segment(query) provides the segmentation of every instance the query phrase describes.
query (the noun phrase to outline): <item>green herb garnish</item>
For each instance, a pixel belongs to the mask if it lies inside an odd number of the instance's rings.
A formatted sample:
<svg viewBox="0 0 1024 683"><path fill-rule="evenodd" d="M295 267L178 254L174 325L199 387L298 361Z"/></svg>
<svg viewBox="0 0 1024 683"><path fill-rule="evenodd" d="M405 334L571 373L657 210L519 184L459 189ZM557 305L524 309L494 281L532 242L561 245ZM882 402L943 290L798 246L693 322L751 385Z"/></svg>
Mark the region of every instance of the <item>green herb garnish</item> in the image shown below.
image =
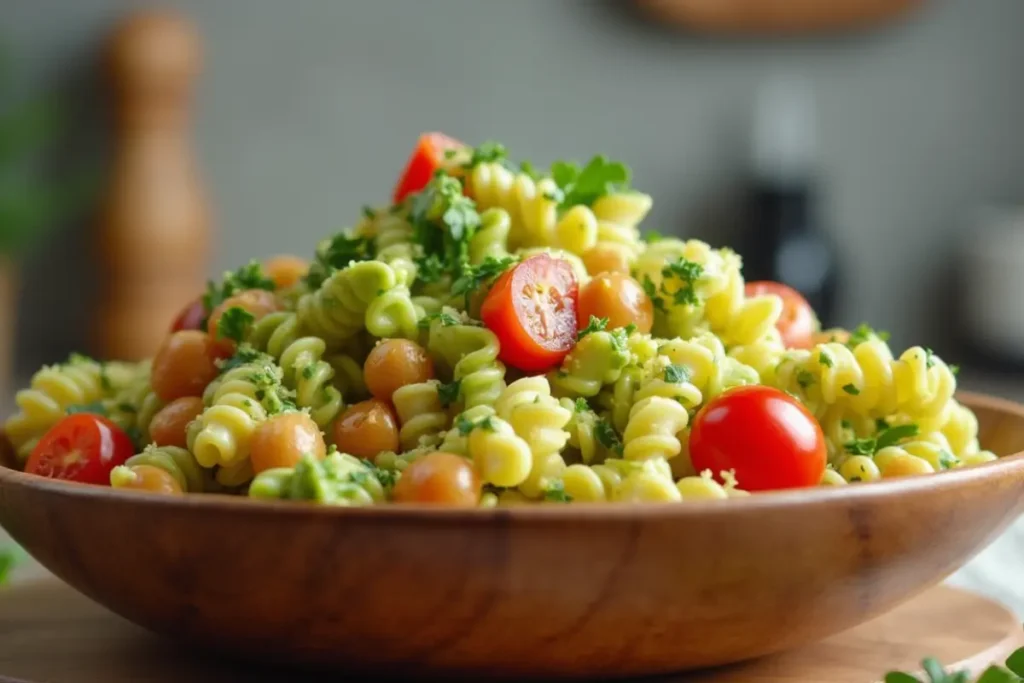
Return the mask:
<svg viewBox="0 0 1024 683"><path fill-rule="evenodd" d="M568 503L572 502L573 498L565 492L564 484L561 480L557 480L550 483L544 491L544 497L547 502Z"/></svg>
<svg viewBox="0 0 1024 683"><path fill-rule="evenodd" d="M599 418L594 425L594 436L597 441L609 451L617 454L622 455L624 448L620 438L612 425L605 418Z"/></svg>
<svg viewBox="0 0 1024 683"><path fill-rule="evenodd" d="M457 401L460 394L461 384L461 380L457 379L449 383L438 385L438 396L442 407L447 407L453 404Z"/></svg>
<svg viewBox="0 0 1024 683"><path fill-rule="evenodd" d="M861 390L851 383L845 385L842 387L843 391L851 395L859 395Z"/></svg>
<svg viewBox="0 0 1024 683"><path fill-rule="evenodd" d="M250 328L255 321L255 316L245 309L237 306L232 306L225 311L218 322L217 329L217 338L229 339L239 343L243 341L247 335Z"/></svg>
<svg viewBox="0 0 1024 683"><path fill-rule="evenodd" d="M690 372L688 366L677 364L669 364L664 371L664 379L666 382L678 384L685 383L690 380Z"/></svg>
<svg viewBox="0 0 1024 683"><path fill-rule="evenodd" d="M206 292L203 297L203 305L207 316L222 302L235 294L246 290L257 289L272 291L276 289L275 283L263 273L261 264L254 260L232 272L230 271L224 274L222 282L218 285L212 281L208 282Z"/></svg>
<svg viewBox="0 0 1024 683"><path fill-rule="evenodd" d="M581 340L588 335L595 332L604 331L607 327L609 320L608 318L601 318L591 315L587 326L578 333L577 341Z"/></svg>
<svg viewBox="0 0 1024 683"><path fill-rule="evenodd" d="M565 209L580 204L590 206L600 197L627 188L630 178L630 169L620 162L609 161L605 156L594 156L582 170L577 163L560 161L554 163L551 168L552 178L564 195L559 207Z"/></svg>

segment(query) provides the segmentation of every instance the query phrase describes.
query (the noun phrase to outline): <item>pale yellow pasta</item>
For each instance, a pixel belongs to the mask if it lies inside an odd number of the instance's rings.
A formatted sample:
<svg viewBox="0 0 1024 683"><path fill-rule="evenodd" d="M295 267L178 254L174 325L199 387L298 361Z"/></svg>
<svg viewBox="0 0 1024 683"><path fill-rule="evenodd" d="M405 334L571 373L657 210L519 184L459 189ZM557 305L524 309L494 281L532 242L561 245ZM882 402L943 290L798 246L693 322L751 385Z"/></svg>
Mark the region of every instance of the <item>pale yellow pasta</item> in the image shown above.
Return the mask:
<svg viewBox="0 0 1024 683"><path fill-rule="evenodd" d="M410 450L421 445L439 443L450 422L449 417L441 402L438 390L440 382L436 380L430 380L426 382L406 385L394 391L392 400L400 425L400 442L403 450Z"/></svg>
<svg viewBox="0 0 1024 683"><path fill-rule="evenodd" d="M628 422L623 436L624 456L627 460L646 460L654 458L669 459L678 455L682 447L676 435L687 425L688 417L686 409L676 401L655 396L638 401L631 409Z"/></svg>

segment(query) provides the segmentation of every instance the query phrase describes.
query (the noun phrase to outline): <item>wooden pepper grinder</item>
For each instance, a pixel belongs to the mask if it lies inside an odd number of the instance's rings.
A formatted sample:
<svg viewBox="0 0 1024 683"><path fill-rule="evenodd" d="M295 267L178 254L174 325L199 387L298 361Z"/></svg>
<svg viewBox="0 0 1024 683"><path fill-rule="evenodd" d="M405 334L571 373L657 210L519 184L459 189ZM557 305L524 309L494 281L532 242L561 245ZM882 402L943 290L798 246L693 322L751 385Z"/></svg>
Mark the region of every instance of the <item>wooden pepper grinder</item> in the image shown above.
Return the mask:
<svg viewBox="0 0 1024 683"><path fill-rule="evenodd" d="M193 81L200 67L199 36L194 26L183 16L165 11L149 10L128 16L115 30L109 44L109 64L117 110L117 133L115 159L103 208L99 244L103 286L98 312L97 340L100 357L138 360L155 353L177 313L202 290L209 250L209 229L206 202L193 162L188 132L189 106Z"/></svg>

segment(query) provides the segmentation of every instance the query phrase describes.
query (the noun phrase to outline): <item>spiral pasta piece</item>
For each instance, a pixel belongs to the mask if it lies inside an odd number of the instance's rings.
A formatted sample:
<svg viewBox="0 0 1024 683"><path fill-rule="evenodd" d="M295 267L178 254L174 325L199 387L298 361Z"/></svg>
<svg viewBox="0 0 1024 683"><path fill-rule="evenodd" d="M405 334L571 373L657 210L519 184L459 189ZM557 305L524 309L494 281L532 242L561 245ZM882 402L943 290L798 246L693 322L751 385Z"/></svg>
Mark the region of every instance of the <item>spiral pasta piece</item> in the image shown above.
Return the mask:
<svg viewBox="0 0 1024 683"><path fill-rule="evenodd" d="M548 381L542 376L521 378L509 385L501 394L495 403L497 415L510 424L514 431L529 447L532 457L532 463L527 477L517 484L524 495L531 498L540 497L566 466L561 452L571 436L565 429L572 416L572 412L564 407L552 396Z"/></svg>
<svg viewBox="0 0 1024 683"><path fill-rule="evenodd" d="M399 434L401 447L406 451L425 444L436 445L442 438L450 423L449 416L442 406L439 393L440 381L430 380L426 382L406 385L399 388L392 393L392 401L401 426Z"/></svg>
<svg viewBox="0 0 1024 683"><path fill-rule="evenodd" d="M468 249L469 261L471 265L478 265L488 258L499 259L509 255L508 244L511 228L511 220L508 213L504 209L498 208L490 208L480 214L480 224L470 239Z"/></svg>
<svg viewBox="0 0 1024 683"><path fill-rule="evenodd" d="M370 305L378 299L381 292L387 292L399 286L399 278L394 269L380 261L363 261L354 263L330 276L317 291L306 294L299 299L297 311L301 326L312 334L324 340L328 347L337 348L349 341L363 330Z"/></svg>
<svg viewBox="0 0 1024 683"><path fill-rule="evenodd" d="M91 404L100 400L104 395L101 365L91 359L73 356L67 363L44 367L33 375L29 388L19 391L14 399L19 411L4 422L4 431L21 462L27 460L38 439L64 416L70 406Z"/></svg>
<svg viewBox="0 0 1024 683"><path fill-rule="evenodd" d="M257 475L249 486L248 495L252 498L302 500L324 505L352 507L372 505L383 502L386 498L386 490L372 468L349 454L331 453L321 462L310 456L303 456L294 468L278 468L267 470Z"/></svg>
<svg viewBox="0 0 1024 683"><path fill-rule="evenodd" d="M459 396L463 407L467 409L479 405L493 404L505 387L505 366L498 361L499 345L496 335L488 328L459 324L450 326L436 319L431 324L427 347L433 356L442 359L451 368L454 380L459 382Z"/></svg>
<svg viewBox="0 0 1024 683"><path fill-rule="evenodd" d="M629 354L624 333L620 331L613 332L598 331L588 334L582 338L564 360L559 370L549 374L549 380L560 396L579 397L595 397L604 386L615 383L629 360Z"/></svg>
<svg viewBox="0 0 1024 683"><path fill-rule="evenodd" d="M150 466L164 471L172 476L184 492L202 492L211 490L209 472L204 470L187 449L173 446L151 446L147 447L140 453L128 459L123 466L129 468L142 465ZM112 473L111 478L111 485L115 487L120 486L120 479Z"/></svg>
<svg viewBox="0 0 1024 683"><path fill-rule="evenodd" d="M257 350L266 352L281 366L283 383L295 392L297 407L309 408L311 417L321 429L326 428L337 416L343 407L342 394L332 383L335 373L334 367L323 359L327 347L322 339L311 336L303 336L298 317L294 312L278 312L266 316L255 324L247 340Z"/></svg>
<svg viewBox="0 0 1024 683"><path fill-rule="evenodd" d="M635 403L631 409L627 425L623 435L624 457L628 460L647 460L655 458L669 459L679 454L683 447L676 435L688 424L688 415L686 409L676 401L657 396L651 396Z"/></svg>

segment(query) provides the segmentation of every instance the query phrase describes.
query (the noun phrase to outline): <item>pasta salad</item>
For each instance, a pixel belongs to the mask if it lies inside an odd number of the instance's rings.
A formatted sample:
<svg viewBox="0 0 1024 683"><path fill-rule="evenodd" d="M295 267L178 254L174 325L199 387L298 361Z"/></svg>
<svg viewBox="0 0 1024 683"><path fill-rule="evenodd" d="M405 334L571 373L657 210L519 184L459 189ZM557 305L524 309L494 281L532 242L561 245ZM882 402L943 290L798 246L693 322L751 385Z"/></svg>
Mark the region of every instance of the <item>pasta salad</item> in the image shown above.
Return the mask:
<svg viewBox="0 0 1024 683"><path fill-rule="evenodd" d="M954 398L956 369L922 346L894 354L883 335L869 328L823 330L801 294L776 282L744 283L739 256L730 249L639 231L653 199L629 187L629 168L598 155L584 165L557 161L547 171L511 162L500 143L469 146L437 133L422 135L386 207L365 208L360 222L318 244L310 260L287 256L247 264L225 276L184 309L151 362L101 362L79 355L37 372L3 428L25 470L36 475L162 494L219 493L347 506L413 502L460 506L585 502L662 502L727 499L762 491L848 484L969 466L997 458L978 446L976 416Z"/></svg>

